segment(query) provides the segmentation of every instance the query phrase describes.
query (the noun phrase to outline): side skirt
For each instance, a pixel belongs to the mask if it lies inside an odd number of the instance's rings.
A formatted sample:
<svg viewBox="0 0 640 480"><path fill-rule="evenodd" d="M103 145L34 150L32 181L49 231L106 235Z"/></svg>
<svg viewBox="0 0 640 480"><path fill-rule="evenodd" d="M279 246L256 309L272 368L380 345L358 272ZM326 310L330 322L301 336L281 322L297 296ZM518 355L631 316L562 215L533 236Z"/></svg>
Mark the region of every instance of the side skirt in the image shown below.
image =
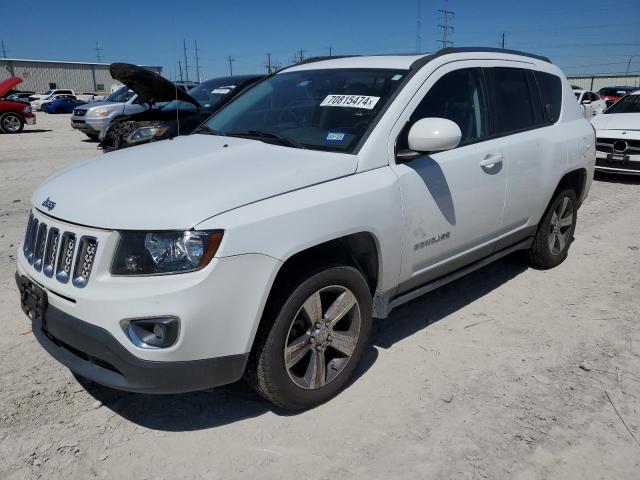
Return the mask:
<svg viewBox="0 0 640 480"><path fill-rule="evenodd" d="M462 277L516 251L529 249L533 243L533 237L529 237L511 246L497 252L491 255L437 279L429 282L408 292L392 297L386 294L377 295L374 299L373 312L373 316L377 318L386 318L393 309L403 304L411 301L427 293L437 289Z"/></svg>

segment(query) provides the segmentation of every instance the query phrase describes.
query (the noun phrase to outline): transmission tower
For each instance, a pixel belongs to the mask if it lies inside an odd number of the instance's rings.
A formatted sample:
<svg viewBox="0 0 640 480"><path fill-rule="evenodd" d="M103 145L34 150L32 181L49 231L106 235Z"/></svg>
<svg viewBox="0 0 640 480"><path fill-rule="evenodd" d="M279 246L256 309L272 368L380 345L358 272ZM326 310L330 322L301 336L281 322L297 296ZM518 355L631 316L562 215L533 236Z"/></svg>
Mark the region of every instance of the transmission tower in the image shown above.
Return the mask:
<svg viewBox="0 0 640 480"><path fill-rule="evenodd" d="M448 9L448 4L447 0L444 0L444 9L440 9L436 10L442 15L442 24L438 24L437 27L442 29L442 39L437 41L441 43L442 48L453 46L453 42L448 39L449 33L454 33L454 27L450 25L450 19L453 19L455 16L455 12Z"/></svg>

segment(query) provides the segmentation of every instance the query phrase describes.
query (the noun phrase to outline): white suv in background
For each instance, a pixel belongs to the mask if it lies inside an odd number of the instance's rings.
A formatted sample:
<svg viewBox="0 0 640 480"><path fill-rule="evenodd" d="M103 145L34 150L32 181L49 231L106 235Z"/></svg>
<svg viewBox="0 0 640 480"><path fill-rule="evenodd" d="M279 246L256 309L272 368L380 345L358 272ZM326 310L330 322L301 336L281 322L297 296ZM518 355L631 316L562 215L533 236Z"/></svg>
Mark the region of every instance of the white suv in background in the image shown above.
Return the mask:
<svg viewBox="0 0 640 480"><path fill-rule="evenodd" d="M101 155L50 177L35 192L24 244L19 251L16 274L23 310L31 317L35 337L50 354L78 375L122 390L162 393L193 391L237 381L244 376L264 397L287 409L304 409L326 401L347 384L367 345L373 317L386 318L392 309L511 252L525 250L532 265L553 268L566 258L576 227L577 210L589 191L595 165L595 132L583 117L563 73L543 57L492 49L446 49L432 55L330 58L304 62L267 77L225 106L192 135Z"/></svg>

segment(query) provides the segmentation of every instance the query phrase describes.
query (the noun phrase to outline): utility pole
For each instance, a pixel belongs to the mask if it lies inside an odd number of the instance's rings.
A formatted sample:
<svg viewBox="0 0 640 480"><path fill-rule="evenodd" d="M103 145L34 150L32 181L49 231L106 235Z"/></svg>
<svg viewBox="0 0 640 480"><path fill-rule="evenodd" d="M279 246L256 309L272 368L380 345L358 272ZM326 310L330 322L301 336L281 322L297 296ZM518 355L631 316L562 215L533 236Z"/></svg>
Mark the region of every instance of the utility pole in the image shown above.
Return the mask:
<svg viewBox="0 0 640 480"><path fill-rule="evenodd" d="M442 14L443 20L442 24L437 25L437 27L442 28L442 39L437 41L441 43L443 49L453 45L453 41L448 40L448 36L449 32L453 33L454 27L449 25L449 17L454 18L456 13L447 9L447 0L444 0L444 9L438 9L437 11Z"/></svg>
<svg viewBox="0 0 640 480"><path fill-rule="evenodd" d="M296 51L293 57L292 58L292 62L295 63L299 63L305 60L305 51L301 49L297 51Z"/></svg>
<svg viewBox="0 0 640 480"><path fill-rule="evenodd" d="M102 49L99 44L97 40L95 43L95 49L96 53L97 63L101 63L102 59L102 57L101 53Z"/></svg>
<svg viewBox="0 0 640 480"><path fill-rule="evenodd" d="M186 45L186 41L187 40L183 39L183 46L185 69L185 77L186 81L189 81L188 62L187 52Z"/></svg>
<svg viewBox="0 0 640 480"><path fill-rule="evenodd" d="M199 59L197 42L198 41L194 40L195 52L196 72L196 79L199 84L201 81L200 71L199 66Z"/></svg>
<svg viewBox="0 0 640 480"><path fill-rule="evenodd" d="M267 73L270 74L274 73L273 72L273 68L271 60L271 53L268 53L266 54L267 58L267 62L265 65L267 69Z"/></svg>
<svg viewBox="0 0 640 480"><path fill-rule="evenodd" d="M505 47L505 40L506 32L502 32L502 37L501 48L504 49Z"/></svg>
<svg viewBox="0 0 640 480"><path fill-rule="evenodd" d="M332 57L332 46L329 46L327 47L329 52L329 57Z"/></svg>
<svg viewBox="0 0 640 480"><path fill-rule="evenodd" d="M233 73L232 62L236 61L235 60L232 56L228 56L228 60L230 72L230 76L233 76Z"/></svg>
<svg viewBox="0 0 640 480"><path fill-rule="evenodd" d="M181 83L183 80L183 76L181 62L182 61L178 60L179 74Z"/></svg>
<svg viewBox="0 0 640 480"><path fill-rule="evenodd" d="M1 41L2 54L3 58L7 58L6 50L4 42L4 40Z"/></svg>
<svg viewBox="0 0 640 480"><path fill-rule="evenodd" d="M640 55L630 55L626 71L626 74L628 74L630 70L630 66L632 61L632 58L640 56Z"/></svg>
<svg viewBox="0 0 640 480"><path fill-rule="evenodd" d="M420 53L421 49L422 32L421 21L421 0L417 0L417 9L416 32L416 53Z"/></svg>

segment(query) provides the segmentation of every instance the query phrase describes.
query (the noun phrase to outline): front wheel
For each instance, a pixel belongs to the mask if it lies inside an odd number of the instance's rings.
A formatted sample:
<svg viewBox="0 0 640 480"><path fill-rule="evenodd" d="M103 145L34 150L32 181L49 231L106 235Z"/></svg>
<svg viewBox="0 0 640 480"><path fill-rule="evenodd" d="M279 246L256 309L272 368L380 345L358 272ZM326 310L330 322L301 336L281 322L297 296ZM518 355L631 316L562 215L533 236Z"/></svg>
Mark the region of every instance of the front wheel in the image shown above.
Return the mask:
<svg viewBox="0 0 640 480"><path fill-rule="evenodd" d="M371 329L372 302L369 287L359 271L347 265L327 268L306 278L289 294L279 310L272 317L262 319L270 328L262 327L258 334L246 373L247 381L266 399L286 409L297 410L313 407L325 402L337 394L348 382L360 359L367 344Z"/></svg>
<svg viewBox="0 0 640 480"><path fill-rule="evenodd" d="M540 224L533 244L528 252L528 259L534 265L546 269L555 267L564 261L567 257L569 248L573 240L577 218L577 198L573 189L567 189L558 193L554 198Z"/></svg>
<svg viewBox="0 0 640 480"><path fill-rule="evenodd" d="M10 134L19 133L23 130L24 126L24 121L21 116L15 113L10 112L0 116L0 130L5 133Z"/></svg>

